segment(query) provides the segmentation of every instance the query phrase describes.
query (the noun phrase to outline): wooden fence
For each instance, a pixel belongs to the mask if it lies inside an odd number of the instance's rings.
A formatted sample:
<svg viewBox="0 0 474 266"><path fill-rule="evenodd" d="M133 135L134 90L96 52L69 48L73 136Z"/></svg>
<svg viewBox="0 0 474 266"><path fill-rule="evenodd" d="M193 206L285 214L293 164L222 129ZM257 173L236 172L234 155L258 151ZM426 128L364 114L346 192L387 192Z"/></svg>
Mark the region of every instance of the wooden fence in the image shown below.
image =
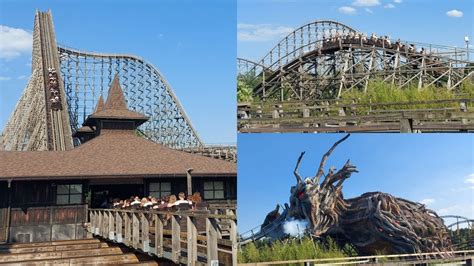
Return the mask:
<svg viewBox="0 0 474 266"><path fill-rule="evenodd" d="M236 217L232 211L225 215L186 211L169 212L133 210L97 209L89 209L90 225L88 229L92 234L115 242L122 243L138 251L161 258L165 258L177 263L183 263L189 265L198 265L202 264L213 265L236 265L237 257L237 245Z"/></svg>
<svg viewBox="0 0 474 266"><path fill-rule="evenodd" d="M346 257L334 258L312 259L291 260L285 261L275 261L251 263L244 263L238 265L247 266L280 265L298 264L301 265L338 265L362 264L364 265L368 264L383 265L385 264L390 265L423 265L440 264L459 265L463 265L472 266L474 258L474 250L466 250L464 251L443 252L421 253L405 254L383 255L368 256Z"/></svg>
<svg viewBox="0 0 474 266"><path fill-rule="evenodd" d="M356 101L340 100L294 101L271 103L267 102L244 104L238 104L238 128L241 133L254 132L370 132L411 132L474 131L474 99L466 98L464 99L455 99L390 103L357 103Z"/></svg>

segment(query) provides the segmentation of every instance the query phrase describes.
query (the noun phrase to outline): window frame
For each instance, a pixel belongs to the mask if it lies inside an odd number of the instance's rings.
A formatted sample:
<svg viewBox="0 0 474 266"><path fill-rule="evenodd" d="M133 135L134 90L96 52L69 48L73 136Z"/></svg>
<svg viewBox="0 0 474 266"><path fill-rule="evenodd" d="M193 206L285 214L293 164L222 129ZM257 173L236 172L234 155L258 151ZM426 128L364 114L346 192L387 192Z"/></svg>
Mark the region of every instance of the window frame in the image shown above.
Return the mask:
<svg viewBox="0 0 474 266"><path fill-rule="evenodd" d="M55 202L56 205L62 205L60 206L67 205L80 205L84 203L84 199L83 194L84 185L81 183L70 183L66 184L58 184L56 185ZM67 203L58 203L58 196L67 196ZM77 196L78 194L80 197L80 202L72 203L71 201L71 197L73 196ZM73 186L80 186L80 192L73 192L72 194L71 187ZM67 186L67 193L65 192L59 192L59 187L61 186Z"/></svg>
<svg viewBox="0 0 474 266"><path fill-rule="evenodd" d="M149 182L148 187L148 195L157 198L161 198L167 196L172 195L172 182L168 181L159 181L155 182ZM152 184L158 184L159 187L158 190L151 190ZM162 189L163 185L164 184L169 184L169 190L164 190Z"/></svg>
<svg viewBox="0 0 474 266"><path fill-rule="evenodd" d="M226 186L225 181L204 181L203 184L203 196L205 200L225 200L226 198ZM212 189L206 189L206 183L211 183L212 185ZM206 196L206 192L212 192L213 197L208 197ZM217 189L216 188L216 183L222 183L222 187ZM216 192L222 192L222 197L216 197Z"/></svg>

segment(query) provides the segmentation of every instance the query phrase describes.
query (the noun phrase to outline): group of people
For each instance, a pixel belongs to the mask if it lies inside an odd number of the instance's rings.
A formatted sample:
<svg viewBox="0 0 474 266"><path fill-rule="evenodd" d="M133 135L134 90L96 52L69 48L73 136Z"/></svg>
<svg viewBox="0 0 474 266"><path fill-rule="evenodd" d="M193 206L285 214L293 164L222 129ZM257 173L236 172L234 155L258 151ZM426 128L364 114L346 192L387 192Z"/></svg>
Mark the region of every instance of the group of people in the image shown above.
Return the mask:
<svg viewBox="0 0 474 266"><path fill-rule="evenodd" d="M55 69L53 68L48 68L48 87L50 91L50 99L51 105L54 110L60 109L60 95L58 83L58 77Z"/></svg>
<svg viewBox="0 0 474 266"><path fill-rule="evenodd" d="M174 195L168 195L161 198L157 198L152 196L146 197L133 196L127 199L122 200L118 199L115 199L110 203L105 204L101 207L105 208L124 209L138 209L161 210L166 210L171 208L182 209L195 209L204 206L200 193L196 192L191 195L186 196L182 191L178 196Z"/></svg>
<svg viewBox="0 0 474 266"><path fill-rule="evenodd" d="M369 37L364 33L352 31L346 34L341 34L340 32L336 32L332 34L324 36L322 44L322 49L326 46L330 46L341 43L348 44L374 45L379 47L383 47L387 49L391 49L396 50L405 51L409 53L419 53L424 54L426 49L422 48L419 52L414 44L403 44L399 38L394 44L391 40L389 36L377 36L377 34L373 33Z"/></svg>

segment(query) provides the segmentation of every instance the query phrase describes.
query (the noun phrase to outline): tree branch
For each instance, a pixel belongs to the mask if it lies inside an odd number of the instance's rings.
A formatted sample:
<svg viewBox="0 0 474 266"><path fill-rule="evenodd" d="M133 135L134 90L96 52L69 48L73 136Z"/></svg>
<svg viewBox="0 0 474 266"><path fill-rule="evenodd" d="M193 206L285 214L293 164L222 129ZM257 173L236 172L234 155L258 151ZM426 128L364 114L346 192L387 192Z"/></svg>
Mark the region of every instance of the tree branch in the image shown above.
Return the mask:
<svg viewBox="0 0 474 266"><path fill-rule="evenodd" d="M340 187L345 180L351 176L351 174L358 171L355 166L354 166L350 164L350 160L348 160L343 167L343 168L334 174L326 178L321 186L324 187L328 185L328 184L332 184L337 181L340 181L336 184L335 188Z"/></svg>
<svg viewBox="0 0 474 266"><path fill-rule="evenodd" d="M298 184L302 182L302 179L298 172L301 161L303 156L304 156L305 152L302 152L299 157L297 161L297 163L294 170L294 174L297 180L297 182Z"/></svg>
<svg viewBox="0 0 474 266"><path fill-rule="evenodd" d="M314 183L317 184L319 184L320 178L324 173L324 167L327 160L330 155L337 145L346 140L350 135L351 134L347 134L347 135L335 143L324 155L321 160L319 168L314 179Z"/></svg>

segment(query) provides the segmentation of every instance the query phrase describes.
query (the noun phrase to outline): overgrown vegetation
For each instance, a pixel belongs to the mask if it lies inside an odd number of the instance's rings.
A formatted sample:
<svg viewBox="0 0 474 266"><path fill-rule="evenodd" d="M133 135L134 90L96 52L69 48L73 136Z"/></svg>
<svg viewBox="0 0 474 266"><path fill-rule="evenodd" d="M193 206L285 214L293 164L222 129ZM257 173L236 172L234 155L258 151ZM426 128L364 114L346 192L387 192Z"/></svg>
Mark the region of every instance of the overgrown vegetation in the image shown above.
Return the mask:
<svg viewBox="0 0 474 266"><path fill-rule="evenodd" d="M452 241L454 245L456 250L467 250L472 249L472 248L474 244L474 230L467 228L461 228L458 230L450 230L450 234L451 240Z"/></svg>
<svg viewBox="0 0 474 266"><path fill-rule="evenodd" d="M277 261L309 259L336 258L352 256L356 256L357 254L352 246L348 245L341 248L337 245L335 241L329 238L324 241L316 241L309 237L307 237L300 239L296 238L292 239L288 239L281 241L275 241L271 243L262 241L248 244L242 247L238 254L238 263L245 263Z"/></svg>
<svg viewBox="0 0 474 266"><path fill-rule="evenodd" d="M238 103L247 102L253 102L252 89L248 84L241 80L238 80L237 87L237 97Z"/></svg>
<svg viewBox="0 0 474 266"><path fill-rule="evenodd" d="M247 102L258 101L258 97L253 96L253 90L260 82L260 80L258 76L253 72L248 72L250 73L243 74L239 74L237 78L237 97L238 103Z"/></svg>
<svg viewBox="0 0 474 266"><path fill-rule="evenodd" d="M357 103L363 104L376 103L390 103L428 101L463 98L474 99L474 82L468 79L460 85L460 87L453 90L448 90L443 87L427 86L419 89L416 82L411 84L407 87L400 88L393 84L377 80L371 80L368 85L366 92L357 89L342 93L341 99L350 102L355 99ZM248 74L238 76L238 102L247 102L260 101L253 94L253 89L258 85L260 78L253 73L246 73ZM397 105L381 107L380 109L388 109L392 110L401 109L413 109L453 107L460 107L455 103L448 103L443 105L437 104L403 105Z"/></svg>
<svg viewBox="0 0 474 266"><path fill-rule="evenodd" d="M408 87L400 88L392 84L379 81L370 81L366 92L358 90L354 90L347 92L342 95L342 99L350 100L354 99L359 103L367 104L370 103L390 103L411 102L428 101L449 99L462 98L470 98L474 97L474 84L468 81L464 82L458 90L448 90L445 88L441 88L432 86L424 87L420 89L414 84ZM421 105L413 106L416 108L422 108L433 107L429 104ZM406 105L401 107L406 108Z"/></svg>

